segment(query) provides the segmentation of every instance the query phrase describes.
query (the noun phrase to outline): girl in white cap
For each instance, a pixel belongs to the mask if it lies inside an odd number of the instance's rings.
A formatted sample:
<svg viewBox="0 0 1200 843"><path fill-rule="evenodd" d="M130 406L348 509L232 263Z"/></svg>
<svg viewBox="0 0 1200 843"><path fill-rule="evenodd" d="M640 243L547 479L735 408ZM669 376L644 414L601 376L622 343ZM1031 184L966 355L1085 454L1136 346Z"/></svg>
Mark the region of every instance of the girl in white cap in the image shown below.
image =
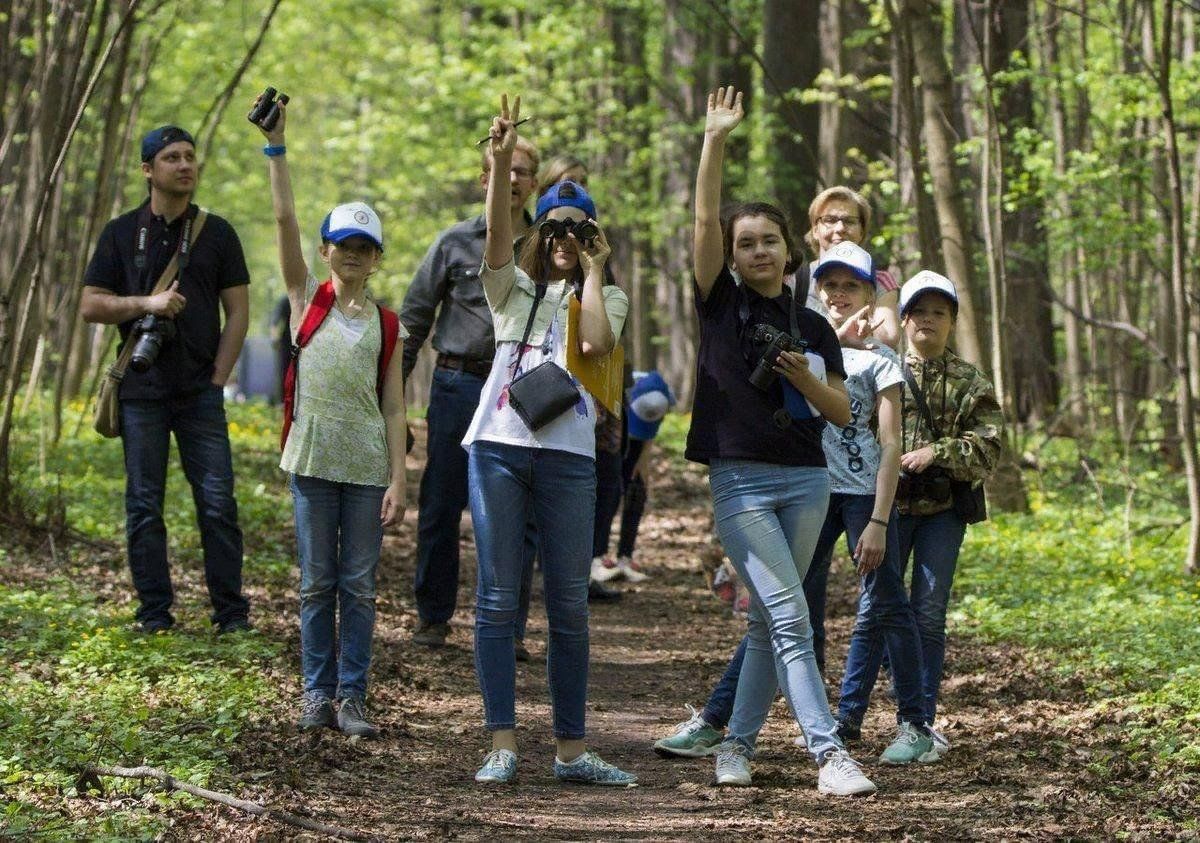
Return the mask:
<svg viewBox="0 0 1200 843"><path fill-rule="evenodd" d="M282 468L289 473L294 502L300 573L301 657L304 689L298 725L305 730L336 726L349 736L376 737L379 730L366 718L365 701L375 619L376 575L384 529L399 523L406 507L405 456L406 414L401 355L391 353L405 333L394 313L376 304L367 289L368 278L378 269L384 245L379 217L363 202L334 207L321 226L320 256L330 272L327 282L319 283L305 261L285 152L286 105L280 104L280 119L265 135L281 269L291 306L292 361L285 382Z"/></svg>

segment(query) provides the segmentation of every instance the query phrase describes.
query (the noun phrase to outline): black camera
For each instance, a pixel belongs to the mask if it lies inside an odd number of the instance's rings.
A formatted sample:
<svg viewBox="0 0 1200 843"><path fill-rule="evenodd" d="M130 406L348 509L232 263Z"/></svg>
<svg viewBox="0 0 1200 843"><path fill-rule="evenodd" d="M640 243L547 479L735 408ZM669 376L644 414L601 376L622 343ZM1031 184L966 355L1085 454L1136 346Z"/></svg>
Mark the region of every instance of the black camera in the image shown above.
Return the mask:
<svg viewBox="0 0 1200 843"><path fill-rule="evenodd" d="M752 343L766 345L749 379L751 384L763 391L769 390L779 376L774 368L782 351L806 351L809 346L805 340L793 337L788 333L766 324L756 324L752 337Z"/></svg>
<svg viewBox="0 0 1200 843"><path fill-rule="evenodd" d="M901 469L898 480L896 496L897 500L925 500L937 503L943 503L951 499L952 493L950 477L943 469L932 467L917 475Z"/></svg>
<svg viewBox="0 0 1200 843"><path fill-rule="evenodd" d="M174 338L177 332L176 325L172 319L149 314L136 321L131 332L136 342L128 365L136 372L144 373L155 363L164 343Z"/></svg>
<svg viewBox="0 0 1200 843"><path fill-rule="evenodd" d="M272 87L267 87L256 104L246 116L249 121L259 126L265 131L270 132L276 124L280 116L280 105L286 105L289 101L289 97L285 94L279 93Z"/></svg>
<svg viewBox="0 0 1200 843"><path fill-rule="evenodd" d="M571 219L547 219L538 226L539 238L543 241L550 238L565 239L569 233L573 233L576 239L583 243L589 243L595 239L599 233L598 227L589 220L578 221Z"/></svg>

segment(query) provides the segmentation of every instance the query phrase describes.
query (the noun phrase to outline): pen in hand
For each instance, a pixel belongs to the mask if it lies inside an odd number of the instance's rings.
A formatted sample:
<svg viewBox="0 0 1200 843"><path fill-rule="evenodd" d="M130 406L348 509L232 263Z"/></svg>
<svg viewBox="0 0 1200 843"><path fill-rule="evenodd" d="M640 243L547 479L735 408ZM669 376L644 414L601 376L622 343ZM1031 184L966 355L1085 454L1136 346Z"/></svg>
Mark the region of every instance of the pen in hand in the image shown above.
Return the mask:
<svg viewBox="0 0 1200 843"><path fill-rule="evenodd" d="M516 122L513 126L515 128L527 122L531 119L527 117L520 120ZM491 138L490 133L488 136L478 141L476 145L478 146L488 142Z"/></svg>

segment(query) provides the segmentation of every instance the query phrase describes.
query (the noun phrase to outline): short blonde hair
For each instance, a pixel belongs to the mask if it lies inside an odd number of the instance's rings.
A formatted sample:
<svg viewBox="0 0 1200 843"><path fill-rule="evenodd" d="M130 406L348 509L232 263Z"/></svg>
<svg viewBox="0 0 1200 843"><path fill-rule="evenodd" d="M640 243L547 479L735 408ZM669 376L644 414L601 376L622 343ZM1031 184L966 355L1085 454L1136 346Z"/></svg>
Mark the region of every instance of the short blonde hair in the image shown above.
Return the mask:
<svg viewBox="0 0 1200 843"><path fill-rule="evenodd" d="M585 174L589 171L586 164L580 159L572 155L556 155L549 160L545 171L542 175L535 193L539 197L546 193L553 185L558 183L567 172L578 168L584 170Z"/></svg>
<svg viewBox="0 0 1200 843"><path fill-rule="evenodd" d="M822 191L811 201L808 212L810 226L804 237L805 242L816 256L819 256L819 250L818 241L814 232L817 222L822 210L827 203L833 200L839 200L855 205L861 220L861 229L864 240L868 236L872 214L870 205L860 193L844 185L836 185Z"/></svg>
<svg viewBox="0 0 1200 843"><path fill-rule="evenodd" d="M533 142L522 136L518 136L515 149L524 152L531 160L535 176L540 164L540 157L537 148ZM486 173L490 172L492 163L489 145L484 148L481 157L481 162L482 172Z"/></svg>

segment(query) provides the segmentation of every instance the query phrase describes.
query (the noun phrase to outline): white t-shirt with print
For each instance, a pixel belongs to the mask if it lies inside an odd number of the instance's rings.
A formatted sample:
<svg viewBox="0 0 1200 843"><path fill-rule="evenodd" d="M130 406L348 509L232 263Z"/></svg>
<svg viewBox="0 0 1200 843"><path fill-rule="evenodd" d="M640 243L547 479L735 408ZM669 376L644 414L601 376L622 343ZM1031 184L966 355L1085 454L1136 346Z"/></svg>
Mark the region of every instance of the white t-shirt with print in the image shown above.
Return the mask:
<svg viewBox="0 0 1200 843"><path fill-rule="evenodd" d="M844 428L828 423L823 433L823 445L830 475L830 491L836 493L875 496L876 478L881 455L879 443L871 428L878 394L888 387L904 383L899 358L889 347L879 346L870 350L843 347L843 360L846 373L845 385L849 396L851 420Z"/></svg>
<svg viewBox="0 0 1200 843"><path fill-rule="evenodd" d="M462 444L468 450L472 443L482 440L527 447L553 449L595 458L595 427L597 415L594 400L588 392L575 381L581 396L574 406L535 432L530 430L510 404L508 390L514 379L548 360L566 370L565 326L562 311L558 312L541 345L528 347L520 360L520 371L516 369L521 342L511 341L498 343L491 371L481 393L480 402ZM546 298L556 301L561 297L548 294L538 306L551 307Z"/></svg>

